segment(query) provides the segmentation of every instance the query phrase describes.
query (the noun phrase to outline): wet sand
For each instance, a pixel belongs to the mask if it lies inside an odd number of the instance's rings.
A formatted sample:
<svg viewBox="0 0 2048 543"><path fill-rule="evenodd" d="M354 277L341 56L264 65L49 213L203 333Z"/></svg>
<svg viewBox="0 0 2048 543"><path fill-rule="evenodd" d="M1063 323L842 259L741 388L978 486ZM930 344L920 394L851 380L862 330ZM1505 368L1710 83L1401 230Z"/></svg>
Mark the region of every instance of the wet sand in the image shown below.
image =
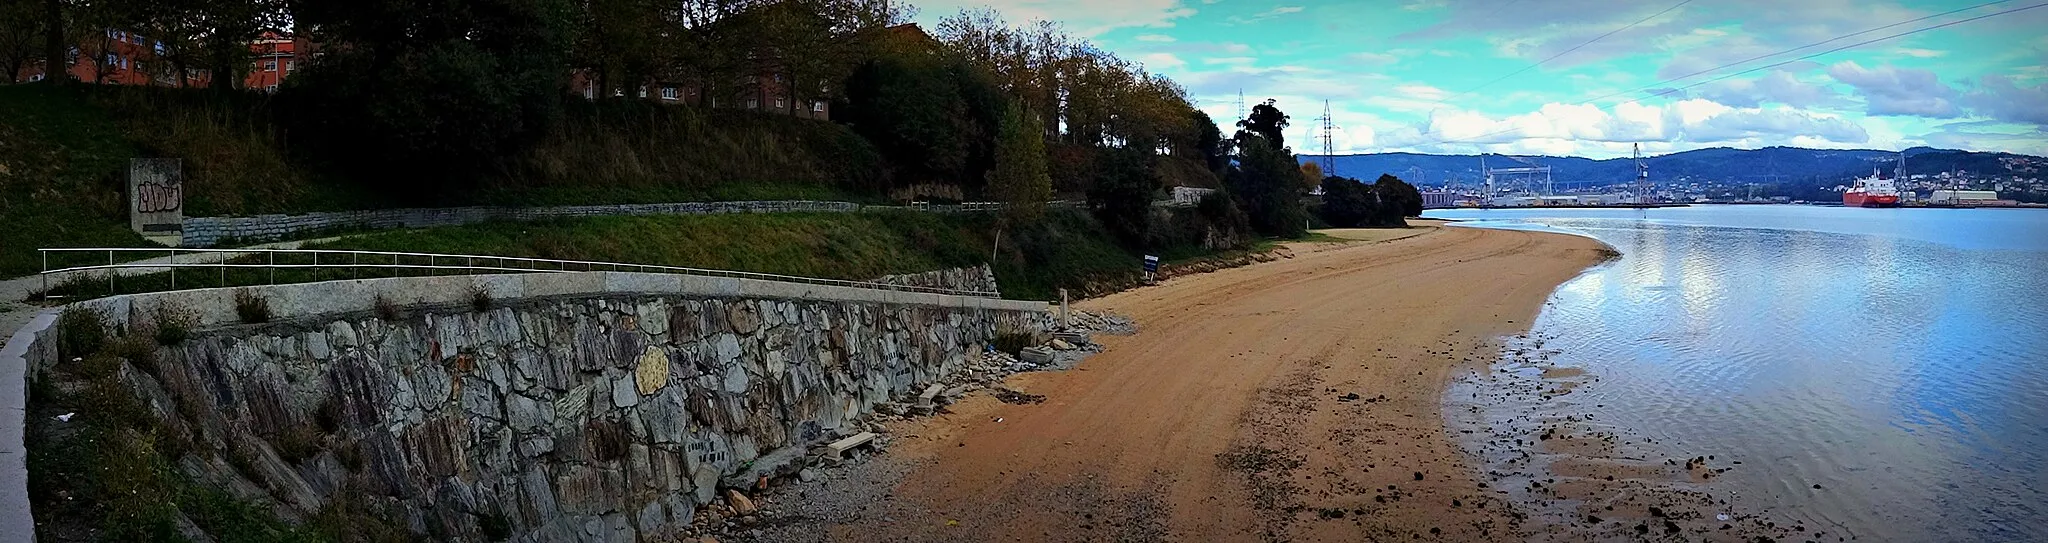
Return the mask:
<svg viewBox="0 0 2048 543"><path fill-rule="evenodd" d="M1524 331L1554 287L1604 258L1604 245L1588 239L1550 233L1430 227L1412 238L1297 251L1292 259L1187 277L1086 302L1081 307L1131 316L1141 327L1137 336L1097 338L1109 348L1072 371L1014 375L1005 386L1046 397L1043 404L1009 405L979 394L951 407L951 413L898 425L889 454L785 501L843 502L774 532L844 540L1354 540L1375 539L1476 540L1526 536L1521 519L1484 480L1445 427L1443 394L1453 374L1486 365L1499 353L1498 338Z"/></svg>

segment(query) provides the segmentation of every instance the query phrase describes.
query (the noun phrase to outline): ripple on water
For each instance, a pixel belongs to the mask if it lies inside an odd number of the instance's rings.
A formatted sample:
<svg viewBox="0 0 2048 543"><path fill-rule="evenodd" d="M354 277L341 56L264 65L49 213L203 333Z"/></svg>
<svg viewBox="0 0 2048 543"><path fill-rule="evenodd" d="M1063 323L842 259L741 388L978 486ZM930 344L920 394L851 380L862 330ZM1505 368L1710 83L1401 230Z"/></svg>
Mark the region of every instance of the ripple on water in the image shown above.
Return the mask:
<svg viewBox="0 0 2048 543"><path fill-rule="evenodd" d="M1476 373L1454 385L1451 426L1469 430L1467 448L1525 505L1584 505L1530 489L1526 483L1555 477L1546 466L1579 474L1598 462L1715 456L1714 469L1730 469L1709 479L1683 475L1616 477L1673 491L1711 493L1738 513L1869 540L2048 540L2048 374L2048 277L2048 213L1986 211L1967 225L1945 223L1964 214L1859 214L1859 210L1702 210L1550 218L1528 215L1521 227L1566 230L1600 238L1625 255L1560 287L1531 330L1532 345L1508 345L1496 371ZM1612 450L1545 451L1561 431L1615 441ZM1577 375L1541 371L1497 371L1511 366L1579 369ZM1654 492L1633 486L1605 491L1638 495ZM1535 360L1514 360L1516 350L1542 354Z"/></svg>

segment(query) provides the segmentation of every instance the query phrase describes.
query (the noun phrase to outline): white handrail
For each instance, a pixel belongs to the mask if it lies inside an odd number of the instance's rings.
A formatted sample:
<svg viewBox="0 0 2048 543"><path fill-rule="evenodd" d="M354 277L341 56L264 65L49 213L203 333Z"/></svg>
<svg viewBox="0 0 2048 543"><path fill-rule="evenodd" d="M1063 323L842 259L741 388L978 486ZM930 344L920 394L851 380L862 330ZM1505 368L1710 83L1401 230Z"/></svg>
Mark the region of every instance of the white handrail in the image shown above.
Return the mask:
<svg viewBox="0 0 2048 543"><path fill-rule="evenodd" d="M320 249L215 249L103 248L40 248L44 270L39 274L43 279L43 291L48 293L48 278L54 275L96 270L143 269L166 269L170 271L172 289L176 288L176 269L184 268L241 269L321 269L326 268L455 270L505 272L547 272L624 271L754 279L883 290L994 298L1000 296L994 292L807 277L764 273L657 265L562 259L412 252ZM108 263L50 269L50 254L96 254L107 253ZM115 262L115 253L169 253L169 262ZM314 264L278 264L275 257L280 254L314 256ZM220 258L211 262L178 262L177 257L181 254L222 254ZM229 255L253 256L259 254L267 255L266 263L231 263ZM361 263L363 256L390 257L391 263ZM319 255L347 255L351 257L344 264L337 259L322 263ZM408 264L397 262L400 257L427 258L428 264ZM511 267L507 263L524 264L528 267ZM439 264L444 260L450 262L465 262L461 264ZM488 265L476 265L479 260L489 261ZM114 279L109 275L110 288Z"/></svg>

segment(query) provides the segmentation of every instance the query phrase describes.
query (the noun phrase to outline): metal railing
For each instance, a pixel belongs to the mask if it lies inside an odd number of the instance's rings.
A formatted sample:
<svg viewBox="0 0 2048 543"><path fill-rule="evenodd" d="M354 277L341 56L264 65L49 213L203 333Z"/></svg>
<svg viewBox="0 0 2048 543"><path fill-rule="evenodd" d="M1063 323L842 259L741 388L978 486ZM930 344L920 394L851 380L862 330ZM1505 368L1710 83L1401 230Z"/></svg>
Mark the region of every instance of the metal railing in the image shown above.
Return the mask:
<svg viewBox="0 0 2048 543"><path fill-rule="evenodd" d="M479 255L401 252L311 249L81 248L39 248L42 264L42 293L50 293L50 277L71 274L88 274L104 270L110 293L114 291L116 278L125 270L142 270L130 275L168 273L171 290L177 290L177 274L180 269L216 269L221 286L226 284L228 270L249 269L267 270L265 284L276 284L276 270L316 270L334 269L351 270L351 278L359 277L362 270L386 270L395 274L408 270L425 271L430 275L440 275L442 271L518 273L566 273L603 271L653 273L749 279L906 292L996 298L999 293L968 290L698 268L610 262ZM50 268L51 255L92 255L105 254L107 263ZM116 254L168 255L164 261L139 260L117 261ZM277 263L280 255L288 257L310 256L310 262L293 262ZM179 256L192 257L180 263Z"/></svg>

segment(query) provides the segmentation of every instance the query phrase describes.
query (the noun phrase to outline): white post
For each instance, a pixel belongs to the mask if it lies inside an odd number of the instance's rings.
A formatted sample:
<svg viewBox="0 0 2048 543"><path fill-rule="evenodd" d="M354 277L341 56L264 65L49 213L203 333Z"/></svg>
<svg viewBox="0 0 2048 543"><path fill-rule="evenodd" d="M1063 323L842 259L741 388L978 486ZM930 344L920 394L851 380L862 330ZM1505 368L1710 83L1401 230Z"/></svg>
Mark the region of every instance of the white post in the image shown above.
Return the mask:
<svg viewBox="0 0 2048 543"><path fill-rule="evenodd" d="M1069 326L1069 310L1068 291L1064 288L1060 288L1060 324L1063 329Z"/></svg>

